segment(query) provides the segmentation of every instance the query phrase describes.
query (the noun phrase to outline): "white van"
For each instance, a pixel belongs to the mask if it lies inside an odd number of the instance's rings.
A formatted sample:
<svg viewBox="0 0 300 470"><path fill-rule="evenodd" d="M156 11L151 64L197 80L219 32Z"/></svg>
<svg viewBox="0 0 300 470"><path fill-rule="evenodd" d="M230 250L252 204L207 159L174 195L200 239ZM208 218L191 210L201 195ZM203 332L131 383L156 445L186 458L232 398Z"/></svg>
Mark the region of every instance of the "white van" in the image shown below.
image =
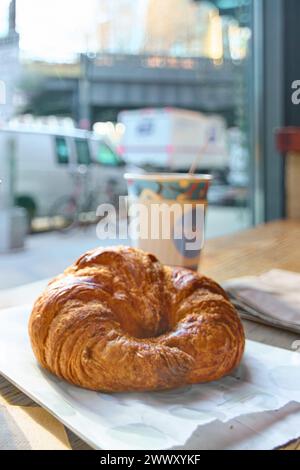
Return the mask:
<svg viewBox="0 0 300 470"><path fill-rule="evenodd" d="M67 130L61 129L34 129L19 125L17 127L0 129L0 158L6 158L9 146L9 142L13 142L13 155L12 159L13 175L13 190L16 204L26 208L30 216L49 216L53 207L60 198L71 195L74 190L74 174L80 170L86 173L88 184L88 191L94 192L95 207L105 199L105 189L109 176L116 179L117 183L122 185L121 191L124 191L124 184L122 178L124 171L122 161L111 145L101 139L94 137L92 133L76 129Z"/></svg>
<svg viewBox="0 0 300 470"><path fill-rule="evenodd" d="M226 170L229 163L226 122L221 116L215 115L207 116L201 113L187 110L168 108L131 110L119 113L118 120L126 127L121 141L120 152L126 161L139 166L148 166L175 171L187 171L193 163L197 162L197 170Z"/></svg>

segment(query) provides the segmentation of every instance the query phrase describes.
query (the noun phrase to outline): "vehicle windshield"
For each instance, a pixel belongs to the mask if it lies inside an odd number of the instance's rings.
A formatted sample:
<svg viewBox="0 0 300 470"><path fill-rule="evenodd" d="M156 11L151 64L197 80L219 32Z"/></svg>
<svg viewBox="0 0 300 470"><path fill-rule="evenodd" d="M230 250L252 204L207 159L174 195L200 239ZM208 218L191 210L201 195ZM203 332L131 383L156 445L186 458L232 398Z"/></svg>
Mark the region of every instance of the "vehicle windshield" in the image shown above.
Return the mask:
<svg viewBox="0 0 300 470"><path fill-rule="evenodd" d="M116 151L115 151L105 143L101 142L98 146L98 150L96 154L96 161L99 163L103 165L114 166L121 166L125 163L123 161Z"/></svg>

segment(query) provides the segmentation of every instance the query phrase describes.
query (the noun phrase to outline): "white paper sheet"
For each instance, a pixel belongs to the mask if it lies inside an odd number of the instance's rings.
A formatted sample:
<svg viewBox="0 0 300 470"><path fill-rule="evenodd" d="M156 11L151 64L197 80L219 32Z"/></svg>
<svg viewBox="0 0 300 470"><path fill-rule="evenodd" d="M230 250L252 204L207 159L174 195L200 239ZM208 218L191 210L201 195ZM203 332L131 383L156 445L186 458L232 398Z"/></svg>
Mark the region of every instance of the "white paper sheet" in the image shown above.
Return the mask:
<svg viewBox="0 0 300 470"><path fill-rule="evenodd" d="M205 426L199 427L192 436L185 444L184 449L189 450L214 450L218 449L227 450L271 450L278 447L282 447L286 444L300 437L300 405L294 402L277 411L269 411L262 413L256 413L239 417L225 423L215 421Z"/></svg>
<svg viewBox="0 0 300 470"><path fill-rule="evenodd" d="M300 355L296 352L291 352L248 341L244 358L241 365L232 375L214 383L191 386L169 392L114 394L106 394L87 391L71 385L49 374L38 367L30 347L27 330L27 326L31 305L0 311L1 322L0 341L0 372L20 388L52 413L94 447L108 449L164 449L183 445L199 427L218 420L224 423L244 415L279 409L292 402L300 402Z"/></svg>

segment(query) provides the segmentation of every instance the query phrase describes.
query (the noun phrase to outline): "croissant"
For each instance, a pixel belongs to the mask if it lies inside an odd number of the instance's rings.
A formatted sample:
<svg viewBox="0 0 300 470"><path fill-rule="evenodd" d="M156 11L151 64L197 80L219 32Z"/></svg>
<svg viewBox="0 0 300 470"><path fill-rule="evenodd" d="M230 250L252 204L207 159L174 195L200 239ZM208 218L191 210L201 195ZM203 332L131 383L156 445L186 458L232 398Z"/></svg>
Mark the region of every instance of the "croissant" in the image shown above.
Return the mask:
<svg viewBox="0 0 300 470"><path fill-rule="evenodd" d="M46 369L69 382L88 389L107 392L160 390L219 379L238 365L242 357L245 341L243 328L237 313L222 288L210 279L186 269L166 267L160 263L154 255L129 247L98 248L85 254L62 274L50 282L44 293L40 296L34 305L29 324L29 333L33 350L38 362Z"/></svg>

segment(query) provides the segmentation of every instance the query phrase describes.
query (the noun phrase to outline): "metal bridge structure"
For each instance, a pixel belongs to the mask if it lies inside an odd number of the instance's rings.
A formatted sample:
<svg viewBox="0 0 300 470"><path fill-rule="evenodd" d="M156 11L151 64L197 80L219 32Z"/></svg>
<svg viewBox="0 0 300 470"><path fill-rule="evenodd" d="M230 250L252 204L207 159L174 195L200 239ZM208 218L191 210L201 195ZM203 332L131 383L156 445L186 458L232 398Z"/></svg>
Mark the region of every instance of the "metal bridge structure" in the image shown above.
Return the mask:
<svg viewBox="0 0 300 470"><path fill-rule="evenodd" d="M93 56L81 55L76 63L68 64L53 64L41 62L35 62L27 63L26 68L27 72L40 77L40 98L47 102L48 113L69 113L79 122L91 123L100 120L123 109L128 109L144 107L177 107L198 110L211 113L229 112L234 109L237 95L237 84L243 71L243 66L226 59L218 63L206 58L177 57L153 55L136 55L98 54Z"/></svg>

